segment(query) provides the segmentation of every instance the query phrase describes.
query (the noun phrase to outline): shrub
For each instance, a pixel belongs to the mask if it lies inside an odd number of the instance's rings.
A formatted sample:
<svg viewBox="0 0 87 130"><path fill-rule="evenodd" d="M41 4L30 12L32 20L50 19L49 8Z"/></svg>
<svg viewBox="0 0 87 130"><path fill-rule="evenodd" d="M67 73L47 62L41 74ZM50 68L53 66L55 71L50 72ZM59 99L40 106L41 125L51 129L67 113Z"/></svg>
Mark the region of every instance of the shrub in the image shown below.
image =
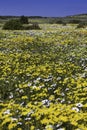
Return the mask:
<svg viewBox="0 0 87 130"><path fill-rule="evenodd" d="M8 21L4 24L3 29L8 30L19 30L23 29L23 27L19 20L10 20Z"/></svg>
<svg viewBox="0 0 87 130"><path fill-rule="evenodd" d="M41 29L37 23L32 23L34 24L24 27L25 30L33 30L31 29L36 30L40 30Z"/></svg>
<svg viewBox="0 0 87 130"><path fill-rule="evenodd" d="M65 26L66 24L67 23L63 20L53 19L48 22L51 24L61 24Z"/></svg>
<svg viewBox="0 0 87 130"><path fill-rule="evenodd" d="M62 20L58 20L57 19L56 24L63 24L63 21Z"/></svg>
<svg viewBox="0 0 87 130"><path fill-rule="evenodd" d="M87 23L86 22L82 22L78 24L77 27L78 28L85 28L87 25Z"/></svg>
<svg viewBox="0 0 87 130"><path fill-rule="evenodd" d="M32 26L33 29L40 29L39 25L37 24L39 23L33 23Z"/></svg>
<svg viewBox="0 0 87 130"><path fill-rule="evenodd" d="M38 24L39 23L34 23L30 25L28 25L26 26L21 23L20 20L10 20L8 21L4 24L3 29L8 30L33 30L31 29L37 30L41 29Z"/></svg>
<svg viewBox="0 0 87 130"><path fill-rule="evenodd" d="M23 24L28 24L28 17L22 16L20 18L20 22Z"/></svg>
<svg viewBox="0 0 87 130"><path fill-rule="evenodd" d="M68 22L72 24L77 24L81 23L81 20L75 19L71 20Z"/></svg>
<svg viewBox="0 0 87 130"><path fill-rule="evenodd" d="M61 25L66 26L66 22L63 20L58 20L54 23L59 24L63 24Z"/></svg>

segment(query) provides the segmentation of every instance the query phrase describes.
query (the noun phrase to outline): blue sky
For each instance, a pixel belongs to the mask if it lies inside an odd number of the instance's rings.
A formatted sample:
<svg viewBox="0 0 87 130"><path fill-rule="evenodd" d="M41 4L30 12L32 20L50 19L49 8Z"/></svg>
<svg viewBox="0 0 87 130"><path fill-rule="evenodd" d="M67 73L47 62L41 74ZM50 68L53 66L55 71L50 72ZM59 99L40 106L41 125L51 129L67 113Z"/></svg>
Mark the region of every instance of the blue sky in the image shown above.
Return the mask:
<svg viewBox="0 0 87 130"><path fill-rule="evenodd" d="M64 16L78 14L87 13L87 0L0 0L0 15L15 15L15 16L17 15L22 16L20 15L33 16Z"/></svg>

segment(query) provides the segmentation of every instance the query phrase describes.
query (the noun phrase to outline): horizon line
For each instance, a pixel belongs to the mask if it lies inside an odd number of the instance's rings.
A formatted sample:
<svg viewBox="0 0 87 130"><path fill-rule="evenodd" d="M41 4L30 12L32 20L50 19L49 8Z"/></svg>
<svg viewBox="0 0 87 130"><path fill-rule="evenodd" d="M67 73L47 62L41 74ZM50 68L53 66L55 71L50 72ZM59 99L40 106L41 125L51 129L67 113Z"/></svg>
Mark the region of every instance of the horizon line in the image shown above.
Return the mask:
<svg viewBox="0 0 87 130"><path fill-rule="evenodd" d="M41 18L46 17L66 17L79 15L87 15L87 13L78 13L74 14L70 14L72 15L68 14L70 15L60 16L47 16L35 15L23 15L25 14L19 15L9 15L11 14L5 15L0 15L0 17L18 17L22 16L31 17L43 17Z"/></svg>

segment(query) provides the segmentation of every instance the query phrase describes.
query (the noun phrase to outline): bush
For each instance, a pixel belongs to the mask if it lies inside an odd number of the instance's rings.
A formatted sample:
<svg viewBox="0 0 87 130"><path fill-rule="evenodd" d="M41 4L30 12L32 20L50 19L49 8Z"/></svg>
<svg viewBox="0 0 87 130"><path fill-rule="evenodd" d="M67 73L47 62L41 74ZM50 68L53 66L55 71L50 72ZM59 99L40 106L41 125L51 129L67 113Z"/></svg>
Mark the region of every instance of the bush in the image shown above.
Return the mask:
<svg viewBox="0 0 87 130"><path fill-rule="evenodd" d="M33 29L40 29L39 25L37 24L39 23L33 23L32 26Z"/></svg>
<svg viewBox="0 0 87 130"><path fill-rule="evenodd" d="M86 22L82 22L78 24L77 27L78 28L85 28L87 25L87 23Z"/></svg>
<svg viewBox="0 0 87 130"><path fill-rule="evenodd" d="M72 24L77 24L81 23L81 20L75 19L71 20L68 22Z"/></svg>
<svg viewBox="0 0 87 130"><path fill-rule="evenodd" d="M32 23L34 24L24 27L25 30L40 30L41 29L37 23Z"/></svg>
<svg viewBox="0 0 87 130"><path fill-rule="evenodd" d="M23 24L28 24L28 17L22 16L20 18L20 22Z"/></svg>
<svg viewBox="0 0 87 130"><path fill-rule="evenodd" d="M61 24L65 26L66 24L67 23L63 20L53 19L48 22L51 24Z"/></svg>
<svg viewBox="0 0 87 130"><path fill-rule="evenodd" d="M62 20L58 20L57 19L56 24L63 24L63 21Z"/></svg>
<svg viewBox="0 0 87 130"><path fill-rule="evenodd" d="M41 29L37 23L34 23L28 26L29 25L26 26L21 23L20 20L10 20L8 21L4 24L3 29L8 30L33 30L31 29L37 30Z"/></svg>
<svg viewBox="0 0 87 130"><path fill-rule="evenodd" d="M22 30L23 28L23 27L19 20L10 20L8 21L4 24L3 29L8 30Z"/></svg>

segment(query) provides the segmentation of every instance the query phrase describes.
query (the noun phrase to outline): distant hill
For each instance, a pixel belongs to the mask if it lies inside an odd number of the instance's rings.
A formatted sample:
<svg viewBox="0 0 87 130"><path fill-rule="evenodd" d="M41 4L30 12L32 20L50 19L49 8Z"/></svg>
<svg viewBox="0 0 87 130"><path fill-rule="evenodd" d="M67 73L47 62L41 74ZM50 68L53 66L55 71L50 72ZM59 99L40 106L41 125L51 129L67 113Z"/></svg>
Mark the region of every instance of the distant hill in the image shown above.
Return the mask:
<svg viewBox="0 0 87 130"><path fill-rule="evenodd" d="M87 14L79 14L75 15L72 15L61 18L63 19L67 22L69 22L71 20L76 20L84 22L87 22Z"/></svg>
<svg viewBox="0 0 87 130"><path fill-rule="evenodd" d="M62 21L66 23L70 23L71 22L72 24L72 21L79 23L80 22L87 22L87 14L75 14L77 15L73 15L62 17L50 17L36 16L26 16L28 17L30 21L40 23L49 23L55 21ZM10 19L17 19L21 17L19 16L0 16L0 23L3 22L4 22Z"/></svg>
<svg viewBox="0 0 87 130"><path fill-rule="evenodd" d="M87 14L76 14L78 15L74 15L63 17L66 19L78 19L83 21L87 21Z"/></svg>
<svg viewBox="0 0 87 130"><path fill-rule="evenodd" d="M75 15L71 15L63 17L62 18L86 18L87 16L87 14L77 14ZM7 15L9 16L0 16L0 19L4 19L13 18L19 18L21 16L13 16ZM37 16L27 16L25 17L32 18L60 18L62 17L49 17Z"/></svg>

